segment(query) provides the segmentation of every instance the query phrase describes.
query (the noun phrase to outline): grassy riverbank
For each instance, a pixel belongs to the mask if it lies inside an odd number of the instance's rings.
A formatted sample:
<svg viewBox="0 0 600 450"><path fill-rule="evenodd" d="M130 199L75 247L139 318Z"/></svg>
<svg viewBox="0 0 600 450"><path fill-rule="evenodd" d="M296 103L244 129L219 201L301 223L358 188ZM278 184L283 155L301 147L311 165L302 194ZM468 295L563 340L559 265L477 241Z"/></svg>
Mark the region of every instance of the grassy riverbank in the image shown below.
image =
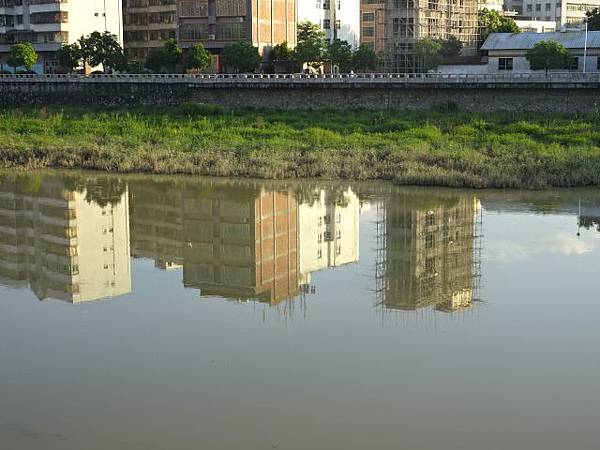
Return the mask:
<svg viewBox="0 0 600 450"><path fill-rule="evenodd" d="M87 108L0 110L0 166L34 168L51 167L95 169L118 172L184 173L223 176L274 178L314 177L364 179L389 179L402 184L484 187L542 188L554 186L600 185L600 114L574 116L515 113L472 114L457 112L370 112L366 111L330 112L239 110L232 111L198 104L190 104L175 108L116 109L102 110Z"/></svg>

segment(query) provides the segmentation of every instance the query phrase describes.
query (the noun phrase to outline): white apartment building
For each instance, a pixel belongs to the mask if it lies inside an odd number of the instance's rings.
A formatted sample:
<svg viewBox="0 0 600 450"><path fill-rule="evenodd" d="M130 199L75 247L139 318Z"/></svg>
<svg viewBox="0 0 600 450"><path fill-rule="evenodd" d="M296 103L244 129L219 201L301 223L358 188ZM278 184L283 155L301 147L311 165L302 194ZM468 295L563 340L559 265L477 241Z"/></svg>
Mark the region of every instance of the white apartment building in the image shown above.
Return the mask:
<svg viewBox="0 0 600 450"><path fill-rule="evenodd" d="M504 0L478 0L478 9L481 10L486 9L491 11L492 10L496 11L501 12L504 10Z"/></svg>
<svg viewBox="0 0 600 450"><path fill-rule="evenodd" d="M332 42L336 39L344 40L351 44L353 48L357 48L360 44L360 0L298 0L298 22L309 21L318 24L324 31L328 41Z"/></svg>
<svg viewBox="0 0 600 450"><path fill-rule="evenodd" d="M557 30L565 30L570 27L577 26L582 24L587 12L600 7L600 0L506 0L505 4L508 10L513 11L517 11L520 18L524 18L548 21L555 21Z"/></svg>
<svg viewBox="0 0 600 450"><path fill-rule="evenodd" d="M324 190L317 190L312 201L304 202L298 206L298 225L299 259L300 285L310 285L311 273L330 267L336 267L355 262L359 260L359 217L361 208L358 196L349 188L334 199Z"/></svg>
<svg viewBox="0 0 600 450"><path fill-rule="evenodd" d="M37 73L53 73L58 67L55 57L55 53L63 44L76 42L82 35L87 35L94 31L104 32L108 31L117 36L118 41L123 45L122 18L122 0L0 0L0 62L2 70L8 70L6 62L11 45L20 42L31 42L38 53L38 61L34 68Z"/></svg>
<svg viewBox="0 0 600 450"><path fill-rule="evenodd" d="M521 32L532 32L541 33L556 32L556 21L550 21L531 19L514 19Z"/></svg>
<svg viewBox="0 0 600 450"><path fill-rule="evenodd" d="M43 179L37 187L34 176L30 180L0 187L0 284L28 286L40 300L51 298L77 303L124 295L131 292L130 241L128 191L123 192L118 202L102 206L86 198L86 191L78 192L66 188L63 181L56 179Z"/></svg>

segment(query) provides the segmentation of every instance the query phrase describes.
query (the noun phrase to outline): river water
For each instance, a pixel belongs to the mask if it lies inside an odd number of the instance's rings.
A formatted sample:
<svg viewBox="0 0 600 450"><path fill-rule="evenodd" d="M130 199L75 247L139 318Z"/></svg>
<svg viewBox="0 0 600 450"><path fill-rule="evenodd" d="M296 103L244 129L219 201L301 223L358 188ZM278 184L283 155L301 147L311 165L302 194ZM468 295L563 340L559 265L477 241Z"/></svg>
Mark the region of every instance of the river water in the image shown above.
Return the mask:
<svg viewBox="0 0 600 450"><path fill-rule="evenodd" d="M600 449L600 193L597 189L535 192L499 192L397 187L384 183L308 182L273 182L47 172L0 176L0 448L7 449L400 449L413 450Z"/></svg>

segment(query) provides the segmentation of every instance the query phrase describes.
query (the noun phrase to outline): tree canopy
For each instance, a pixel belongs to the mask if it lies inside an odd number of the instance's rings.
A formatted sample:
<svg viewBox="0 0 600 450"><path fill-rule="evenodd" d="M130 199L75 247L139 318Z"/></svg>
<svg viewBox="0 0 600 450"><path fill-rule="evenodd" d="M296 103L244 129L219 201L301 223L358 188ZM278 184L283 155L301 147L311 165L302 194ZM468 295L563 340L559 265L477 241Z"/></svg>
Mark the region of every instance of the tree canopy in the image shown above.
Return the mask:
<svg viewBox="0 0 600 450"><path fill-rule="evenodd" d="M600 8L595 8L591 10L586 12L586 17L588 24L588 30L591 31L600 31Z"/></svg>
<svg viewBox="0 0 600 450"><path fill-rule="evenodd" d="M72 44L63 44L57 52L57 58L60 65L65 70L70 73L79 66L82 57L80 47L76 42Z"/></svg>
<svg viewBox="0 0 600 450"><path fill-rule="evenodd" d="M352 68L353 64L353 55L352 46L345 40L336 39L327 47L327 57L331 59L332 63L339 67L340 72L345 73L349 72Z"/></svg>
<svg viewBox="0 0 600 450"><path fill-rule="evenodd" d="M544 70L547 72L553 69L564 69L568 67L570 60L569 51L559 42L552 40L542 41L535 44L532 48L527 51L526 56L532 70Z"/></svg>
<svg viewBox="0 0 600 450"><path fill-rule="evenodd" d="M416 65L421 72L426 72L437 67L441 63L442 59L441 53L442 49L442 44L439 40L426 37L415 42L414 47L416 58L417 58Z"/></svg>
<svg viewBox="0 0 600 450"><path fill-rule="evenodd" d="M86 37L82 36L78 41L81 57L85 64L88 64L93 67L101 65L104 71L110 70L123 70L126 65L126 59L122 48L116 39L114 35L109 32L102 33L95 31Z"/></svg>
<svg viewBox="0 0 600 450"><path fill-rule="evenodd" d="M191 46L183 52L182 61L182 65L184 70L203 70L210 67L212 59L211 54L200 44L196 44Z"/></svg>
<svg viewBox="0 0 600 450"><path fill-rule="evenodd" d="M305 21L297 24L297 43L295 51L297 60L301 63L307 63L314 68L319 68L326 55L327 48L327 44L324 32L320 29L319 25L313 23L309 21Z"/></svg>
<svg viewBox="0 0 600 450"><path fill-rule="evenodd" d="M479 11L478 20L478 25L480 32L480 38L482 43L492 33L516 33L521 32L514 19L505 16L494 10L489 10L485 8Z"/></svg>
<svg viewBox="0 0 600 450"><path fill-rule="evenodd" d="M15 72L16 72L17 67L25 67L27 70L31 71L36 62L37 62L38 56L32 44L28 42L24 42L15 44L11 47L8 60L8 64L13 67Z"/></svg>
<svg viewBox="0 0 600 450"><path fill-rule="evenodd" d="M145 67L151 71L157 73L173 73L178 72L178 67L181 65L183 52L177 45L176 39L168 39L163 45L162 47L152 49L145 60Z"/></svg>
<svg viewBox="0 0 600 450"><path fill-rule="evenodd" d="M352 64L353 70L358 71L364 71L373 70L377 68L379 62L378 58L373 49L368 46L362 43L358 48L353 55Z"/></svg>
<svg viewBox="0 0 600 450"><path fill-rule="evenodd" d="M440 53L442 57L454 57L459 56L463 46L462 42L458 38L454 36L450 36L448 39L441 41L441 46Z"/></svg>
<svg viewBox="0 0 600 450"><path fill-rule="evenodd" d="M259 65L261 60L258 49L248 42L239 42L231 44L225 46L222 52L223 64L225 67L230 68L237 72L243 73L254 72Z"/></svg>
<svg viewBox="0 0 600 450"><path fill-rule="evenodd" d="M281 43L274 46L271 51L269 56L271 61L278 60L293 60L295 57L294 50L289 47L288 43L285 41Z"/></svg>

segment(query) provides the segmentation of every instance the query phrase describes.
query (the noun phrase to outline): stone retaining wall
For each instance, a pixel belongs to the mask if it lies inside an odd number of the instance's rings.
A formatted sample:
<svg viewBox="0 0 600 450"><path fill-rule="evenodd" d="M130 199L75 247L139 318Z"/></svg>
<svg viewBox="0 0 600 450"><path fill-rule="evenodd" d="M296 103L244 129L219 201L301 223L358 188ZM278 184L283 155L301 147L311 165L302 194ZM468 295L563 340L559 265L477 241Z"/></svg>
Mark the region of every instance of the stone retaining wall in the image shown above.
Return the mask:
<svg viewBox="0 0 600 450"><path fill-rule="evenodd" d="M435 87L426 85L388 88L378 85L367 87L338 87L330 85L302 85L298 86L274 85L206 85L178 83L137 83L133 82L111 83L68 83L31 81L27 82L0 82L0 106L7 107L55 105L96 106L152 106L175 105L192 101L231 107L290 109L330 109L343 110L361 108L377 110L394 109L408 109L421 110L455 108L466 111L526 111L571 113L600 111L600 87L564 87L536 85L528 86L455 86Z"/></svg>

